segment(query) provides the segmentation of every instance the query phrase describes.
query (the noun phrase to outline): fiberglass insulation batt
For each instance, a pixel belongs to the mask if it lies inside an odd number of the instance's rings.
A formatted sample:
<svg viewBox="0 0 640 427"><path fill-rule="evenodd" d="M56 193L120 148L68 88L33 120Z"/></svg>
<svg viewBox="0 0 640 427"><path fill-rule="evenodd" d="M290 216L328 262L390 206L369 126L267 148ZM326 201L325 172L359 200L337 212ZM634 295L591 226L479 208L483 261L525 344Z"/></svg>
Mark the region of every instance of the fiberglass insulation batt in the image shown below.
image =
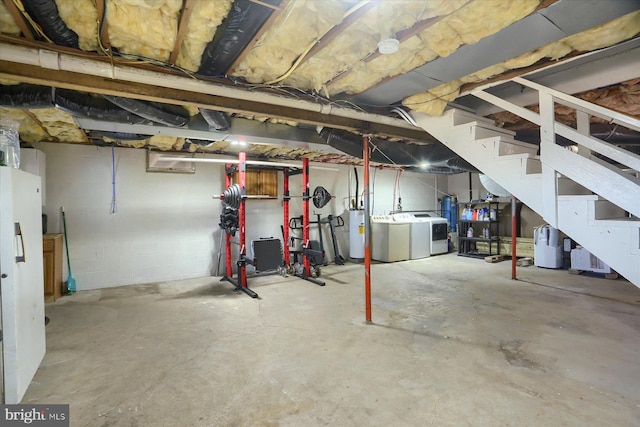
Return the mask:
<svg viewBox="0 0 640 427"><path fill-rule="evenodd" d="M207 45L213 38L218 27L229 12L232 2L231 0L218 0L210 1L198 1L194 3L193 10L190 17L186 34L182 42L176 63L179 66L191 71L196 71L200 68L201 57L203 52Z"/></svg>
<svg viewBox="0 0 640 427"><path fill-rule="evenodd" d="M20 35L21 32L20 29L13 19L3 2L0 2L0 32L4 34L16 35Z"/></svg>
<svg viewBox="0 0 640 427"><path fill-rule="evenodd" d="M171 50L173 50L177 34L178 19L182 4L182 0L108 0L107 5L107 19L110 43L121 52L164 61L168 61Z"/></svg>
<svg viewBox="0 0 640 427"><path fill-rule="evenodd" d="M512 69L527 67L544 58L557 59L567 55L573 51L587 51L609 46L630 38L640 33L640 11L631 13L609 22L549 44L499 64L494 65L463 77L459 80L457 89L455 85L456 81L439 86L426 92L408 97L403 100L403 105L415 110L431 115L441 115L446 107L446 101L451 101L459 95L459 87L463 84L480 82L486 79Z"/></svg>
<svg viewBox="0 0 640 427"><path fill-rule="evenodd" d="M298 56L314 42L320 36L341 22L343 16L346 10L345 2L300 0L287 3L287 7L277 18L273 24L262 36L254 47L233 72L233 76L242 77L251 83L261 83L275 79L286 73ZM304 28L300 28L303 22Z"/></svg>

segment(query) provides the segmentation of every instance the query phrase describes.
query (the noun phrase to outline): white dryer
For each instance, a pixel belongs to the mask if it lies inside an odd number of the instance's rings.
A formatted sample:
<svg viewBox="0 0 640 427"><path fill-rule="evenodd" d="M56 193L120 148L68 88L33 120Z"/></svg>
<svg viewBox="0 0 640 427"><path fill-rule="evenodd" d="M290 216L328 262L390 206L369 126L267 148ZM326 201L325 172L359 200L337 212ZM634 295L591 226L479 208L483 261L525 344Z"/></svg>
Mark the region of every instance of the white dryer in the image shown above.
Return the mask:
<svg viewBox="0 0 640 427"><path fill-rule="evenodd" d="M371 257L375 260L385 262L391 262L409 260L410 224L405 222L398 222L394 221L392 216L388 215L373 215L371 218Z"/></svg>
<svg viewBox="0 0 640 427"><path fill-rule="evenodd" d="M430 234L429 239L430 255L434 255L446 253L448 252L448 223L446 219L441 217L416 217L417 220L428 224Z"/></svg>

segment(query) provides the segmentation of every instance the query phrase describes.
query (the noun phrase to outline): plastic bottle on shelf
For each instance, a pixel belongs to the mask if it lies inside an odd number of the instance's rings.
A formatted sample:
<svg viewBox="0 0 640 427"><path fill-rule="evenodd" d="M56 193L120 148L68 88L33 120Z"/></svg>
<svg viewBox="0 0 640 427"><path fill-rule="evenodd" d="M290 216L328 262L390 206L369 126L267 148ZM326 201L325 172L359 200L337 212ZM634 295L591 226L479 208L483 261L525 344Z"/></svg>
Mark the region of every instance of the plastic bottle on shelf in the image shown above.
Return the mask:
<svg viewBox="0 0 640 427"><path fill-rule="evenodd" d="M467 237L474 237L473 235L474 231L472 227L470 226L467 231Z"/></svg>
<svg viewBox="0 0 640 427"><path fill-rule="evenodd" d="M497 214L495 209L493 208L491 208L490 211L490 220L493 221L497 220Z"/></svg>
<svg viewBox="0 0 640 427"><path fill-rule="evenodd" d="M19 128L19 123L9 119L2 119L0 122L0 166L7 166L19 169L20 165L20 146L18 130Z"/></svg>

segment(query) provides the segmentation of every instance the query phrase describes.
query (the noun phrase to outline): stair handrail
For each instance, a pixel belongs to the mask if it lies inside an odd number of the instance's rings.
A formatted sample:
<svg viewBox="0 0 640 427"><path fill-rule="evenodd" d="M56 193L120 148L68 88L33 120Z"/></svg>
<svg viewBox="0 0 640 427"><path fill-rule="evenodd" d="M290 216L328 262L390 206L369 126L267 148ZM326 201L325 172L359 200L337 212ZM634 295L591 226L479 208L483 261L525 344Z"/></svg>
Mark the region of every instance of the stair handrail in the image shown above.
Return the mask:
<svg viewBox="0 0 640 427"><path fill-rule="evenodd" d="M538 91L541 111L543 111L545 101L552 104L548 106L553 110L553 103L557 102L575 109L579 112L595 116L628 128L640 131L640 120L625 115L591 103L575 97L530 81L517 76L513 81ZM591 151L596 152L635 171L640 171L640 155L621 149L610 143L580 132L569 126L559 123L554 120L552 125L554 134L560 135ZM541 114L510 102L482 90L476 90L472 95L506 110L540 126L544 132L543 120Z"/></svg>
<svg viewBox="0 0 640 427"><path fill-rule="evenodd" d="M540 92L545 92L551 95L559 103L604 119L611 123L615 123L640 132L640 120L634 118L595 104L589 102L573 96L520 77L514 77L512 81Z"/></svg>

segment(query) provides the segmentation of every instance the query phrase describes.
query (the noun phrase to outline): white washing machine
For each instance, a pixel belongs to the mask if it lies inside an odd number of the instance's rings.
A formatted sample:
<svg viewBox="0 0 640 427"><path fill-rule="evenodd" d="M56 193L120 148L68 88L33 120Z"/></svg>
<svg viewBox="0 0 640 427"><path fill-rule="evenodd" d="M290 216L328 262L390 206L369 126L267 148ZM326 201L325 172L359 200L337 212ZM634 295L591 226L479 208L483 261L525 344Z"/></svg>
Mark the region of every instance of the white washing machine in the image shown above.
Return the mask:
<svg viewBox="0 0 640 427"><path fill-rule="evenodd" d="M409 259L414 260L429 257L431 253L431 236L431 223L427 221L423 221L412 214L406 213L393 214L394 221L409 223L410 227L409 252Z"/></svg>
<svg viewBox="0 0 640 427"><path fill-rule="evenodd" d="M372 259L384 262L392 262L408 260L409 258L410 224L405 222L398 222L394 221L392 216L388 215L373 215L371 218L371 255Z"/></svg>
<svg viewBox="0 0 640 427"><path fill-rule="evenodd" d="M448 253L448 223L446 219L441 217L416 217L417 220L429 225L430 236L429 237L430 255L434 255Z"/></svg>

